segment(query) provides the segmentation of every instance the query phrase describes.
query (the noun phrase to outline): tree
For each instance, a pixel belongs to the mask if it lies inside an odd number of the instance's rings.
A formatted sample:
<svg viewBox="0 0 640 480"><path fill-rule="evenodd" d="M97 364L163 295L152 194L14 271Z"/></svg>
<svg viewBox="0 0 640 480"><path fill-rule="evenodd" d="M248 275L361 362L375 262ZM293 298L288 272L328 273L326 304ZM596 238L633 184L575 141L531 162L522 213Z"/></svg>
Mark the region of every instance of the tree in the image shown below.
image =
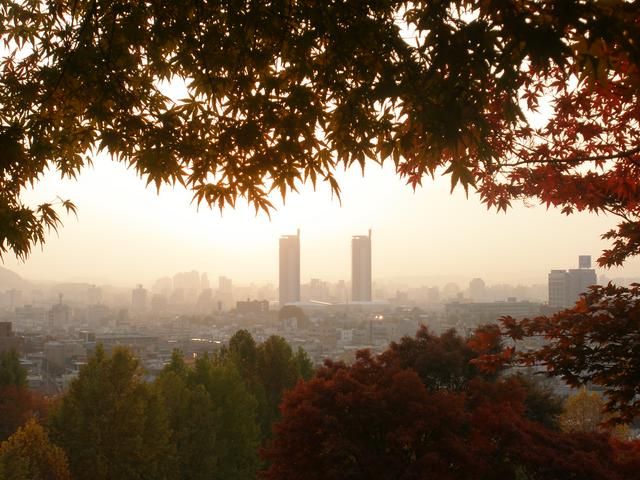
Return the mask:
<svg viewBox="0 0 640 480"><path fill-rule="evenodd" d="M481 371L470 362L480 354L467 341L458 335L454 329L450 329L439 336L432 334L426 326L421 326L414 337L404 336L399 343L392 342L383 357L390 361L398 361L401 368L410 368L417 372L425 386L430 390L448 389L453 391L463 389L472 378L482 375Z"/></svg>
<svg viewBox="0 0 640 480"><path fill-rule="evenodd" d="M228 347L223 349L220 357L222 365L229 361L237 368L243 379L247 388L257 401L257 417L261 432L262 442L270 436L272 424L279 417L278 409L284 392L293 387L299 379L308 379L313 375L314 367L306 352L300 347L294 355L290 345L280 336L271 336L264 342L258 345L248 331L240 329L230 339Z"/></svg>
<svg viewBox="0 0 640 480"><path fill-rule="evenodd" d="M12 386L19 387L25 387L27 384L27 371L20 363L19 355L15 349L11 349L0 353L0 388Z"/></svg>
<svg viewBox="0 0 640 480"><path fill-rule="evenodd" d="M559 376L570 385L576 387L589 383L602 387L606 398L606 409L614 415L608 421L630 423L640 412L640 285L634 284L629 288L609 284L605 286L592 286L587 294L583 295L574 307L561 311L550 317L542 316L531 319L516 320L510 317L501 318L502 334L516 342L531 337L544 337L546 343L541 347L533 350L509 351L515 355L489 355L474 361L498 363L506 361L526 365L544 365L549 375Z"/></svg>
<svg viewBox="0 0 640 480"><path fill-rule="evenodd" d="M24 387L8 386L0 389L0 441L5 440L30 419L35 417L42 421L46 416L48 404L44 397L40 394Z"/></svg>
<svg viewBox="0 0 640 480"><path fill-rule="evenodd" d="M263 453L271 465L262 473L266 479L399 479L430 478L437 479L559 479L569 478L622 480L640 477L640 472L633 469L640 464L640 456L636 445L611 443L604 434L567 434L549 429L525 417L525 392L516 379L487 381L479 378L470 381L463 392L442 389L430 392L414 370L400 368L398 364L374 357L362 351L352 366L327 362L309 382L301 382L286 394L282 406L282 419L274 426L274 437Z"/></svg>
<svg viewBox="0 0 640 480"><path fill-rule="evenodd" d="M297 322L297 328L301 329L305 329L310 326L310 322L308 317L301 308L295 305L285 305L280 308L278 315L278 319L281 321L291 318L296 318Z"/></svg>
<svg viewBox="0 0 640 480"><path fill-rule="evenodd" d="M562 398L555 394L550 386L546 385L543 381L531 374L527 374L519 372L509 378L515 378L523 389L526 395L524 400L525 408L524 416L530 420L534 421L543 425L547 428L555 430L559 429L560 416L563 412L563 403Z"/></svg>
<svg viewBox="0 0 640 480"><path fill-rule="evenodd" d="M173 441L176 446L179 469L179 477L188 480L204 479L237 480L253 479L258 465L259 430L256 422L256 401L244 385L242 378L232 363L217 365L207 357L198 358L194 370L185 365L179 352L174 351L171 362L158 378L157 383L169 415Z"/></svg>
<svg viewBox="0 0 640 480"><path fill-rule="evenodd" d="M384 364L366 353L360 354L353 366L347 367L343 364L326 363L309 382L300 383L286 395L282 405L283 418L274 427L274 438L264 455L271 464L264 477L270 479L289 479L300 478L328 480L358 478L382 479L387 478L417 478L428 470L441 479L460 478L472 475L471 465L465 465L460 477L448 476L450 465L464 459L463 447L455 448L455 437L462 427L465 416L459 396L438 393L431 399L415 372Z"/></svg>
<svg viewBox="0 0 640 480"><path fill-rule="evenodd" d="M337 167L392 160L399 174L415 187L425 175L450 174L452 186L474 187L488 207L506 210L515 199L532 199L571 211L612 212L623 220L608 236L614 245L599 258L602 265L617 264L640 251L637 168L640 150L637 126L640 115L637 107L640 24L637 1L504 2L500 0L321 2L314 1L214 2L197 0L152 2L91 0L20 3L6 0L0 4L3 27L0 36L8 49L0 64L0 151L4 152L0 193L0 250L25 257L34 243L43 242L45 230L61 224L55 204L24 205L20 193L49 167L72 178L90 163L93 152L104 151L129 165L159 189L164 184L181 183L193 191L195 201L222 208L244 198L258 209L271 209L269 193L295 191L302 181L326 182L335 194L341 192L333 174ZM553 110L546 125L533 129L527 116L543 103ZM162 91L167 82L183 82L187 92L184 99L169 99ZM61 206L75 210L68 201Z"/></svg>
<svg viewBox="0 0 640 480"><path fill-rule="evenodd" d="M98 480L116 478L147 478L168 479L175 478L174 448L171 444L167 415L162 401L150 385L144 382L138 360L127 349L116 349L108 356L99 345L86 365L80 371L78 378L73 381L70 388L50 414L49 425L52 439L67 452L72 476L78 480L89 479Z"/></svg>
<svg viewBox="0 0 640 480"><path fill-rule="evenodd" d="M297 364L298 370L301 378L305 380L309 380L313 376L315 369L312 361L305 350L299 346L294 357Z"/></svg>
<svg viewBox="0 0 640 480"><path fill-rule="evenodd" d="M43 397L38 393L31 391L27 388L27 371L20 363L19 355L15 349L0 352L0 441L5 440L30 418L34 416L43 417L46 411L46 403Z"/></svg>
<svg viewBox="0 0 640 480"><path fill-rule="evenodd" d="M66 457L63 450L50 442L45 431L35 420L31 419L24 426L20 428L6 441L0 445L0 478L11 480L71 480Z"/></svg>
<svg viewBox="0 0 640 480"><path fill-rule="evenodd" d="M231 338L226 353L231 361L235 364L243 378L249 383L253 383L256 381L257 369L257 345L251 334L246 329L239 329Z"/></svg>
<svg viewBox="0 0 640 480"><path fill-rule="evenodd" d="M608 425L607 422L612 416L606 412L605 405L605 401L599 393L595 392L590 392L583 386L578 392L570 396L565 400L563 412L559 419L560 426L564 431L571 432L605 432L617 438L626 439L629 437L629 429L627 425Z"/></svg>
<svg viewBox="0 0 640 480"><path fill-rule="evenodd" d="M260 414L260 420L264 438L270 435L273 422L279 417L279 406L285 392L293 387L301 377L300 368L300 359L294 355L290 346L282 337L272 335L259 345L257 351L257 369L259 381L263 388L266 401Z"/></svg>
<svg viewBox="0 0 640 480"><path fill-rule="evenodd" d="M193 385L189 383L189 371L178 352L174 350L171 363L166 367L158 378L156 384L165 406L169 420L171 432L171 441L175 446L179 477L186 480L195 479L210 478L215 469L218 458L216 450L215 409L208 394L202 385Z"/></svg>

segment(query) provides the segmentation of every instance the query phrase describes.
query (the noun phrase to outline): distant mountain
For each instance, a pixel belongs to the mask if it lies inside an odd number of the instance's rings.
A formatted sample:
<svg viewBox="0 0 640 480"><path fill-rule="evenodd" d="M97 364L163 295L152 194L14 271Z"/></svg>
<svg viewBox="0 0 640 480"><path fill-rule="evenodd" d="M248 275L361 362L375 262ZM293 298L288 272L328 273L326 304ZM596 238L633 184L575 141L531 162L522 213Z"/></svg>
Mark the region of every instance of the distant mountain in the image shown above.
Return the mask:
<svg viewBox="0 0 640 480"><path fill-rule="evenodd" d="M0 291L4 291L13 289L20 290L25 290L33 288L33 284L29 281L24 279L20 276L14 272L4 267L0 267Z"/></svg>

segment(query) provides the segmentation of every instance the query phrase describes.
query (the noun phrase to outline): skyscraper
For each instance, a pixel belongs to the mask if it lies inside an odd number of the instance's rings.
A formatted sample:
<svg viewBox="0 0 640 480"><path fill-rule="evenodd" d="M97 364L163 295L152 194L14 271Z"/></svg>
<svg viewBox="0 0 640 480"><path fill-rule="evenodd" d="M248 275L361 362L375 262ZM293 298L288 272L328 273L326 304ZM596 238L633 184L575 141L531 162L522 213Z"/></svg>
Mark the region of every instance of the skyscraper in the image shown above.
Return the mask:
<svg viewBox="0 0 640 480"><path fill-rule="evenodd" d="M296 302L300 302L300 231L299 228L296 235L291 235L281 236L279 240L279 304L281 308L288 303Z"/></svg>
<svg viewBox="0 0 640 480"><path fill-rule="evenodd" d="M352 274L351 278L352 286L352 301L372 301L372 295L371 244L371 230L370 228L368 236L352 236Z"/></svg>

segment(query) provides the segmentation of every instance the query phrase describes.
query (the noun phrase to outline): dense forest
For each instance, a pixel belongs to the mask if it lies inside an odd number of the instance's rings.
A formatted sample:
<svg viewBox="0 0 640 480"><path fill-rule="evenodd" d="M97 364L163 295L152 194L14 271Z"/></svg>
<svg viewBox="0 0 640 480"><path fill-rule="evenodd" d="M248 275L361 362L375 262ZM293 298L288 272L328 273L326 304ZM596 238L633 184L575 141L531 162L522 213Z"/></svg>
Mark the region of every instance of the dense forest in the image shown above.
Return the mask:
<svg viewBox="0 0 640 480"><path fill-rule="evenodd" d="M239 330L219 353L186 360L178 350L158 376L149 382L131 351L117 348L108 353L99 345L67 392L55 398L43 398L26 387L26 376L14 352L3 353L0 369L0 432L4 441L0 447L0 478L4 480L113 479L406 479L422 478L447 479L625 479L640 478L640 441L634 440L629 425L611 421L602 395L582 389L564 400L528 369L513 369L504 364L486 369L486 359L505 351L496 326L480 327L468 340L450 330L437 337L423 326L414 337L405 337L378 356L362 350L352 364L329 361L315 369L302 349L295 352L281 337L273 336L258 344L247 331Z"/></svg>

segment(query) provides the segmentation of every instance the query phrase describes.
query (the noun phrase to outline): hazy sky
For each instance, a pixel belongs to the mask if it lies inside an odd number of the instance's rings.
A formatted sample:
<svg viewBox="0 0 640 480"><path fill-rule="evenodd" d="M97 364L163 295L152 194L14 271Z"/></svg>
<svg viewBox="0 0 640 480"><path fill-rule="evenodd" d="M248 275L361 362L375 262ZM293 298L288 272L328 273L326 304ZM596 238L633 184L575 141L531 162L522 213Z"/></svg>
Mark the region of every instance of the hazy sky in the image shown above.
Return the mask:
<svg viewBox="0 0 640 480"><path fill-rule="evenodd" d="M321 184L315 193L310 186L301 193L288 196L286 204L272 213L271 221L263 212L257 215L243 203L236 210L213 211L190 204L192 194L180 188L160 190L160 196L131 170L106 158L100 158L75 181L60 181L57 175L49 175L26 197L30 202L53 199L56 195L73 200L78 207L78 219L68 216L58 235L51 233L43 250L37 248L24 264L11 257L5 258L5 266L30 279L53 280L77 280L125 285L141 283L149 288L156 278L192 269L208 272L212 281L220 275L230 276L236 284L277 282L278 236L301 230L301 279L350 280L350 237L373 229L373 278L451 276L470 278L479 276L489 283L545 283L548 270L554 268L575 268L578 254L591 254L595 259L607 244L599 235L616 223L616 219L586 214L567 217L554 210L518 205L506 214L488 210L471 194L468 201L460 188L450 196L449 177L427 182L415 192L396 176L391 163L382 168L371 164L363 179L359 169L341 173L342 205L332 198L327 187ZM640 275L640 261L630 260L623 270L609 270L608 277Z"/></svg>

